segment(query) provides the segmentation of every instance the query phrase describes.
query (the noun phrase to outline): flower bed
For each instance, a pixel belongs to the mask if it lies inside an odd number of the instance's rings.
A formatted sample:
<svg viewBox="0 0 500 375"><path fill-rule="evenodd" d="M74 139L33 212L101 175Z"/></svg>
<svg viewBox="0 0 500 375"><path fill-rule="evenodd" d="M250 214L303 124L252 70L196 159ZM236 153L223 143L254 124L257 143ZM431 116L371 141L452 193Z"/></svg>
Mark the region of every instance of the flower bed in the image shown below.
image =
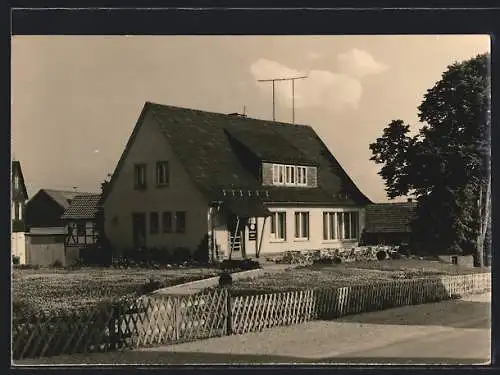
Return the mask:
<svg viewBox="0 0 500 375"><path fill-rule="evenodd" d="M304 265L278 273L264 272L259 278L235 280L230 288L233 293L251 294L255 291L266 292L301 290L312 288L334 288L355 285L362 285L386 282L398 279L412 279L437 278L441 276L459 275L485 272L486 269L462 267L437 261L431 261L414 259L388 260L381 261L362 261L346 263L325 265L320 264Z"/></svg>
<svg viewBox="0 0 500 375"><path fill-rule="evenodd" d="M363 247L340 248L331 248L316 250L294 251L287 251L283 254L272 258L268 258L269 261L282 264L301 264L324 263L334 263L333 260L341 260L337 263L344 263L374 260L378 260L377 255L380 252L385 253L385 258L389 258L398 253L399 247L395 246L361 246ZM328 262L329 259L333 262Z"/></svg>
<svg viewBox="0 0 500 375"><path fill-rule="evenodd" d="M150 291L151 287L159 286L164 287L171 286L219 275L219 270L214 268L184 268L163 270L149 269L142 269L84 268L73 270L40 268L38 269L13 269L12 286L13 313L14 317L29 314L36 312L54 313L58 311L78 310L104 302L127 296L139 295Z"/></svg>

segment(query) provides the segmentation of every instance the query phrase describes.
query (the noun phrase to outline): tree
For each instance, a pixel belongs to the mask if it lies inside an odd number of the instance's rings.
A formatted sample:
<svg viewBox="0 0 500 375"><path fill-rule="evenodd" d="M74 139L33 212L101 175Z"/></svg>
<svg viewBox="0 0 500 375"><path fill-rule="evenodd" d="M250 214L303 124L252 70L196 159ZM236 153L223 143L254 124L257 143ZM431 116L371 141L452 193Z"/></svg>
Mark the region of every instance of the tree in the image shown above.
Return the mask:
<svg viewBox="0 0 500 375"><path fill-rule="evenodd" d="M419 107L419 120L425 124L415 136L410 136L410 127L401 120L394 120L383 130L383 135L370 145L372 155L371 160L383 165L379 173L385 181L386 191L390 199L411 194L417 198L416 218L412 224L413 248L428 252L471 253L476 252L478 261L482 266L483 243L489 229L491 184L490 179L490 99L489 54L483 54L469 60L450 65L441 78L425 95L422 103Z"/></svg>

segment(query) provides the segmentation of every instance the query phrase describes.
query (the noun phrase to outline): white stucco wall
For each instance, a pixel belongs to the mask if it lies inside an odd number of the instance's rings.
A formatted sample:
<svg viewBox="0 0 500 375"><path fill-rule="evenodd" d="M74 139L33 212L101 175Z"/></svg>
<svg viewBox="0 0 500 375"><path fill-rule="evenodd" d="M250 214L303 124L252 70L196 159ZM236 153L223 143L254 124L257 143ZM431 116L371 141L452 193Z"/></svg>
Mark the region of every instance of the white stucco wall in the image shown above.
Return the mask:
<svg viewBox="0 0 500 375"><path fill-rule="evenodd" d="M268 209L272 212L281 211L286 212L286 240L282 241L272 239L270 233L270 225L271 219L268 217L265 223L263 234L262 229L264 218L257 218L257 244L263 235L260 256L262 257L269 254L281 253L286 251L301 250L309 250L329 248L337 248L358 246L359 238L365 223L365 213L363 208L329 208L307 207L289 207L285 208L273 207ZM323 240L323 212L343 212L345 211L359 211L359 217L358 240ZM309 212L309 240L294 239L295 229L295 218L294 216L296 211L305 211ZM246 236L246 252L248 257L255 258L255 251L256 241L248 241L248 230Z"/></svg>
<svg viewBox="0 0 500 375"><path fill-rule="evenodd" d="M12 255L17 256L20 258L20 264L26 264L26 246L25 233L23 232L17 232L15 233L11 233L11 249Z"/></svg>
<svg viewBox="0 0 500 375"><path fill-rule="evenodd" d="M168 141L160 132L157 123L147 115L129 151L128 155L107 199L104 206L105 214L105 231L114 247L119 251L133 246L132 222L132 213L146 213L147 229L146 241L148 247L186 247L194 251L208 231L208 204L197 189L173 151ZM162 233L162 215L163 211L186 211L186 233ZM155 183L155 170L157 161L168 161L170 170L170 183L168 187L156 188ZM147 190L134 190L134 167L135 163L147 163ZM158 212L160 219L158 234L149 234L149 212Z"/></svg>

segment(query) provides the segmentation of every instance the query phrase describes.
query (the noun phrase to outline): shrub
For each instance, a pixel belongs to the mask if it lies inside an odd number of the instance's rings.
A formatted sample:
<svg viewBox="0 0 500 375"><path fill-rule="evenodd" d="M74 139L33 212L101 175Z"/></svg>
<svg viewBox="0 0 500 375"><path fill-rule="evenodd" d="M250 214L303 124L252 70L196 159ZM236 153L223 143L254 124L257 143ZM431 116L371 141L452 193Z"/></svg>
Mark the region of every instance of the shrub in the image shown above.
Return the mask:
<svg viewBox="0 0 500 375"><path fill-rule="evenodd" d="M20 263L20 257L18 256L13 255L12 258L12 264L15 265L19 265Z"/></svg>
<svg viewBox="0 0 500 375"><path fill-rule="evenodd" d="M342 261L343 260L339 257L337 256L333 258L333 263L336 264L340 264Z"/></svg>
<svg viewBox="0 0 500 375"><path fill-rule="evenodd" d="M380 251L377 251L376 256L379 261L385 260L387 258L387 254L386 251L382 250L378 250Z"/></svg>
<svg viewBox="0 0 500 375"><path fill-rule="evenodd" d="M193 255L194 260L200 263L205 264L209 262L208 238L208 234L206 234L198 246Z"/></svg>
<svg viewBox="0 0 500 375"><path fill-rule="evenodd" d="M220 276L219 277L219 286L223 287L226 286L232 285L232 277L230 273L226 272L222 272Z"/></svg>
<svg viewBox="0 0 500 375"><path fill-rule="evenodd" d="M110 249L104 248L96 244L94 244L84 248L80 248L79 254L82 265L91 266L110 266L112 262L112 253Z"/></svg>
<svg viewBox="0 0 500 375"><path fill-rule="evenodd" d="M61 261L60 260L56 260L52 265L53 268L62 268L63 266Z"/></svg>
<svg viewBox="0 0 500 375"><path fill-rule="evenodd" d="M393 252L389 254L390 258L390 259L394 260L398 260L402 258L402 255L398 252Z"/></svg>
<svg viewBox="0 0 500 375"><path fill-rule="evenodd" d="M221 262L220 267L221 269L226 271L249 270L261 268L260 262L249 259L226 259Z"/></svg>
<svg viewBox="0 0 500 375"><path fill-rule="evenodd" d="M159 280L155 279L149 279L149 281L142 285L139 289L139 294L148 294L157 290L163 288L167 285L165 283Z"/></svg>
<svg viewBox="0 0 500 375"><path fill-rule="evenodd" d="M173 263L178 264L179 264L190 261L192 257L190 250L184 247L178 247L176 248L175 248L172 255L172 259Z"/></svg>

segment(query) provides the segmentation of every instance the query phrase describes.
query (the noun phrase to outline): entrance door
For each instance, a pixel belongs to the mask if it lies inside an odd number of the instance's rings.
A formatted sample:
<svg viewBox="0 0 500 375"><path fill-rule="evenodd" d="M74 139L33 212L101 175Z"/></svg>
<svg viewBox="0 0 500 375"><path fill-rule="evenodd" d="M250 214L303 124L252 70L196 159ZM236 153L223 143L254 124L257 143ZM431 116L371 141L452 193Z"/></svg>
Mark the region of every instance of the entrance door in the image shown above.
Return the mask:
<svg viewBox="0 0 500 375"><path fill-rule="evenodd" d="M245 228L247 220L243 218L240 218L238 223L238 217L234 216L230 216L228 220L229 244L229 251L231 251L231 247L233 249L232 254L232 258L245 258L246 255L245 250Z"/></svg>
<svg viewBox="0 0 500 375"><path fill-rule="evenodd" d="M142 247L146 247L146 213L133 213L132 216L132 223L133 243L135 249Z"/></svg>

